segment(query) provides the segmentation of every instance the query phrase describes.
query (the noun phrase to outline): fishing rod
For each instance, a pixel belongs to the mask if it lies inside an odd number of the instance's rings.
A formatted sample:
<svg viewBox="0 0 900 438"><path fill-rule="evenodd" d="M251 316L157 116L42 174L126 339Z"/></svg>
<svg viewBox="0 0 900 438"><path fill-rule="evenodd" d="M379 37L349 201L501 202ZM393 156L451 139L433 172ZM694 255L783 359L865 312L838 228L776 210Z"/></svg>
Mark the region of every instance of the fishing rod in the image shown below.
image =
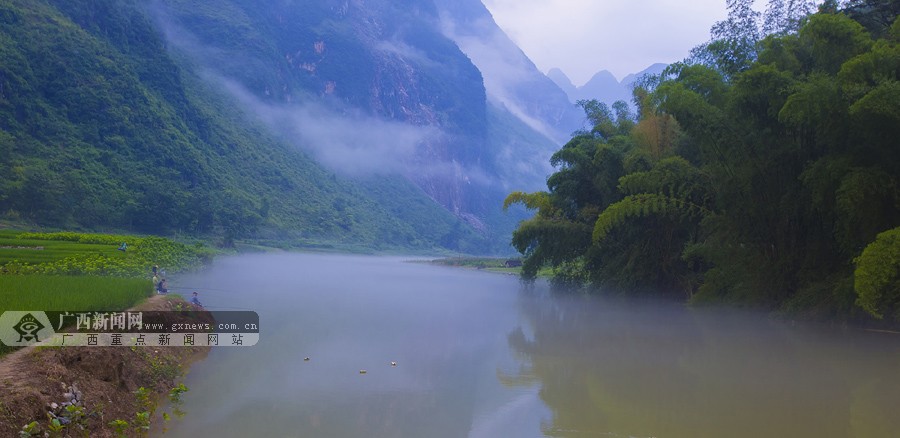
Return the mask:
<svg viewBox="0 0 900 438"><path fill-rule="evenodd" d="M236 293L239 291L227 289L209 288L200 287L182 286L173 286L168 289L177 290L183 290L187 289L194 290L198 290L218 292L232 292Z"/></svg>
<svg viewBox="0 0 900 438"><path fill-rule="evenodd" d="M258 309L253 309L242 307L219 306L210 306L204 305L203 308L206 309L211 309L216 310L214 309L233 310L254 311L254 312Z"/></svg>

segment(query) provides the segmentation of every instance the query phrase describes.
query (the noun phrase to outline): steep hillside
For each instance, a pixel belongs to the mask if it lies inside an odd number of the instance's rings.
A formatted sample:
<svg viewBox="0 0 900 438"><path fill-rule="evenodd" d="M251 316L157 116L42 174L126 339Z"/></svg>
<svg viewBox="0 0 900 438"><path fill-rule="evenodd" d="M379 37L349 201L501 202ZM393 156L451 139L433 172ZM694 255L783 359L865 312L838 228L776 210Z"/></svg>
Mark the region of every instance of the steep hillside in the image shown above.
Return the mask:
<svg viewBox="0 0 900 438"><path fill-rule="evenodd" d="M339 1L267 2L232 1L198 7L194 2L173 0L160 3L153 13L169 42L196 65L227 82L249 110L264 117L270 126L335 170L364 175L396 171L406 175L434 199L454 213L472 212L478 204L477 194L460 189L460 184L479 175L492 173L493 162L484 143L486 129L485 96L480 73L452 42L443 37L429 20L435 15L426 2L357 4ZM369 154L374 150L392 158L384 163ZM323 125L332 128L316 134L310 133Z"/></svg>
<svg viewBox="0 0 900 438"><path fill-rule="evenodd" d="M173 0L162 2L150 11L172 46L221 83L268 126L339 173L368 178L374 175L399 175L421 188L427 195L482 234L505 242L515 220L498 217L501 202L512 183L519 188L543 183L546 176L546 159L557 144L536 132L533 125L518 123L513 133L493 132L500 125L491 121L491 107L505 106L491 97L480 70L447 34L443 11L430 0L402 2L278 1L251 2L235 0L210 7L198 7L192 2ZM574 111L562 93L515 49L562 102L555 111ZM511 136L528 137L528 145L540 144L538 156L518 150L515 142L504 141ZM510 148L529 173L521 175L508 170ZM532 96L536 108L545 100Z"/></svg>
<svg viewBox="0 0 900 438"><path fill-rule="evenodd" d="M244 235L288 236L360 245L386 244L427 248L436 245L486 250L485 239L431 200L427 194L402 179L379 179L361 188L358 179L324 167L287 142L284 133L273 132L266 120L250 110L239 94L227 92L226 81L164 37L159 8L191 8L199 12L187 17L209 37L243 47L249 53L274 53L273 57L283 57L259 37L264 32L235 10L260 10L251 3L157 5L149 9L141 2L69 2L61 1L11 1L0 4L0 210L5 216L44 225L92 228L119 228L151 233L180 232L223 235L227 238ZM336 89L329 81L300 75L292 76L301 86L289 90L277 79L282 72L264 65L265 57L246 56L218 59L214 49L206 54L257 93L288 101L309 96L317 85L325 95ZM477 130L483 115L437 93L436 112L420 111L419 115L448 118L448 126ZM387 187L420 207L397 213L370 195L378 186ZM348 65L337 62L316 64L317 69L350 75L358 68L370 67L372 77L379 71L377 62ZM341 81L340 95L353 102L370 102L370 88ZM357 59L352 41L335 40L330 48ZM295 26L301 32L341 28L339 23L319 22L317 26ZM460 155L478 163L479 149L474 146ZM184 45L205 48L188 35ZM477 69L464 72L479 84ZM277 22L282 10L269 17ZM308 48L315 57L315 41ZM396 67L390 74L404 73Z"/></svg>
<svg viewBox="0 0 900 438"><path fill-rule="evenodd" d="M490 13L480 0L435 0L441 14L441 23L445 34L456 42L483 74L487 94L494 104L503 108L527 124L531 129L544 135L558 145L564 142L574 130L581 129L584 120L583 113L568 100L565 92L538 69L533 63L494 21Z"/></svg>
<svg viewBox="0 0 900 438"><path fill-rule="evenodd" d="M569 98L575 95L577 91L577 87L573 84L571 80L561 69L554 67L547 72L547 77L553 81L560 89L564 91Z"/></svg>

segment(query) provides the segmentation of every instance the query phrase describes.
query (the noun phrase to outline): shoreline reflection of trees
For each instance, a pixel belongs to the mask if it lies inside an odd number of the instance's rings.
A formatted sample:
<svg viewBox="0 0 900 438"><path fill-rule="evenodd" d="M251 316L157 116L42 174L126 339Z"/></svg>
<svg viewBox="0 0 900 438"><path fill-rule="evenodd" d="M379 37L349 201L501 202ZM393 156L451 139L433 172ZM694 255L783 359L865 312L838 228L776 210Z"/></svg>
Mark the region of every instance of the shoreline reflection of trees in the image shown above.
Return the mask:
<svg viewBox="0 0 900 438"><path fill-rule="evenodd" d="M614 436L761 436L863 436L900 427L889 408L900 402L900 390L887 379L900 363L900 351L884 351L884 342L858 342L859 332L844 333L842 337L820 327L798 327L751 312L722 309L686 309L680 304L656 300L610 299L533 288L523 288L519 303L523 325L508 333L508 344L522 362L518 370L510 372L498 371L498 380L505 386L540 386L539 396L553 414L543 422L542 431L549 436L583 436L587 434L610 434ZM871 355L881 350L880 362Z"/></svg>

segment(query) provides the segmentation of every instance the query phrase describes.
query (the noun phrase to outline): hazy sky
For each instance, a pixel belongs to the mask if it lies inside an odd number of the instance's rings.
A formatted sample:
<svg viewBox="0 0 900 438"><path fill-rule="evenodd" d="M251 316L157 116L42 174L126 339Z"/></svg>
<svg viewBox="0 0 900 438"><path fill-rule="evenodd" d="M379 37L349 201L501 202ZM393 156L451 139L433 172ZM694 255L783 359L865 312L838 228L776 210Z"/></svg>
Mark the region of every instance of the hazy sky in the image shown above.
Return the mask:
<svg viewBox="0 0 900 438"><path fill-rule="evenodd" d="M708 40L710 26L726 17L725 0L483 0L498 24L522 49L542 72L554 67L561 68L578 87L600 70L609 70L619 79L628 74L637 72L656 62L670 63L684 59L693 47Z"/></svg>

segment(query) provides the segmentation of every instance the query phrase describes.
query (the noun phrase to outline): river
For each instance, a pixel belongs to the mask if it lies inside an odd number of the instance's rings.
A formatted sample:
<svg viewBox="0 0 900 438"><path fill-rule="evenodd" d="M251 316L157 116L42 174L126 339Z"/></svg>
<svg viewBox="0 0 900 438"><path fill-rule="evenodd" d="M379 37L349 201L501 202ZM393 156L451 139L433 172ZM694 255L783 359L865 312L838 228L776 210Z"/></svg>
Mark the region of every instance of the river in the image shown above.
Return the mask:
<svg viewBox="0 0 900 438"><path fill-rule="evenodd" d="M193 365L184 383L191 389L184 397L185 418L169 421L166 437L218 436L343 437L900 437L900 335L793 323L746 311L689 308L670 302L616 300L550 292L546 283L524 285L514 276L409 262L407 258L316 254L268 254L220 258L204 272L178 278L172 285L182 293L197 290L202 301L213 310L248 309L260 313L260 343L242 348L214 348L206 359Z"/></svg>

